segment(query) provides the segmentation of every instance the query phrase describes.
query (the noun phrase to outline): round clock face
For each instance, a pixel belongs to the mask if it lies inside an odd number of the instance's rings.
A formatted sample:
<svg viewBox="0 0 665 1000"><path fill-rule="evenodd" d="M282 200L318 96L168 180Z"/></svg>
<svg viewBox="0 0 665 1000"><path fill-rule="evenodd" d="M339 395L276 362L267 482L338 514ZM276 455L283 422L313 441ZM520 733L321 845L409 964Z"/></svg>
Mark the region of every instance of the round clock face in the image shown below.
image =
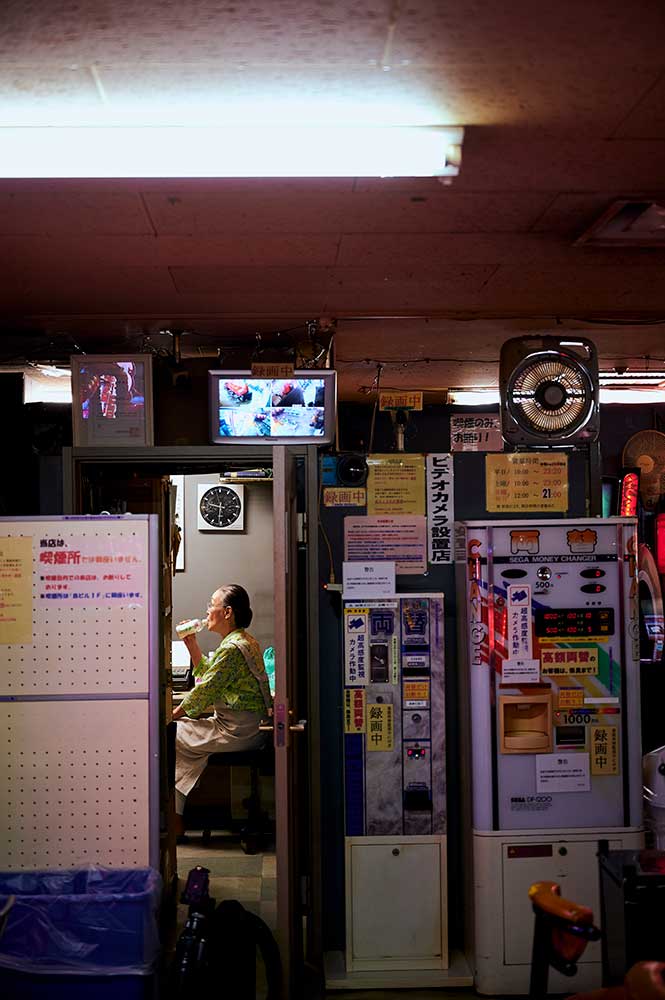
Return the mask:
<svg viewBox="0 0 665 1000"><path fill-rule="evenodd" d="M240 498L236 492L222 485L209 488L202 496L200 502L200 512L203 519L213 527L227 527L231 525L239 518L242 508Z"/></svg>

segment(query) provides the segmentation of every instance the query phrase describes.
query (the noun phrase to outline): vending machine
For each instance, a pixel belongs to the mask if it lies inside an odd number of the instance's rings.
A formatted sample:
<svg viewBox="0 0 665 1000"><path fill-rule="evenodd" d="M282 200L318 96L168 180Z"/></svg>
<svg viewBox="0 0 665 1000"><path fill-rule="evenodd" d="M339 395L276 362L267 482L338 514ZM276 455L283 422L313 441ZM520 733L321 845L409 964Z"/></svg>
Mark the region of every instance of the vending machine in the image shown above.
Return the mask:
<svg viewBox="0 0 665 1000"><path fill-rule="evenodd" d="M347 972L438 970L448 967L446 892L446 823L444 633L443 595L437 594L412 594L380 599L343 601L345 779Z"/></svg>
<svg viewBox="0 0 665 1000"><path fill-rule="evenodd" d="M598 851L641 847L642 841L642 789L640 755L639 641L636 522L630 518L568 520L468 522L457 525L456 556L461 629L460 651L464 653L463 724L467 737L464 759L470 763L468 894L472 902L468 939L472 941L476 988L483 994L528 993L533 924L528 888L536 880L550 879L560 884L562 896L590 907L600 921ZM591 945L583 955L573 987L577 991L601 985L600 945ZM552 971L551 992L571 992L571 981Z"/></svg>

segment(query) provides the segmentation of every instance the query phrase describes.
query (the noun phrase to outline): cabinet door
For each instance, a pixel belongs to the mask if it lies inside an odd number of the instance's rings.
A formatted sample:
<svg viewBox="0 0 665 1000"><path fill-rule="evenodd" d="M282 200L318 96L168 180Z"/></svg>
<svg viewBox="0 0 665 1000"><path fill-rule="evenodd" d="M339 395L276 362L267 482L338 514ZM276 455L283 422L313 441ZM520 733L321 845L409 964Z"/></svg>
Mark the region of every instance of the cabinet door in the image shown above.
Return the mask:
<svg viewBox="0 0 665 1000"><path fill-rule="evenodd" d="M439 843L396 843L354 844L351 848L352 912L352 945L354 962L361 961L440 959L442 950L441 879L441 856Z"/></svg>
<svg viewBox="0 0 665 1000"><path fill-rule="evenodd" d="M509 857L509 845L503 845L503 869L505 960L507 965L527 965L531 962L534 916L528 896L529 887L535 882L549 880L559 883L562 897L592 908L595 923L599 926L600 916L598 863L597 857L598 840L572 841L550 842L553 854L549 857ZM600 944L588 944L580 962L600 962ZM610 846L613 850L621 841L610 841Z"/></svg>

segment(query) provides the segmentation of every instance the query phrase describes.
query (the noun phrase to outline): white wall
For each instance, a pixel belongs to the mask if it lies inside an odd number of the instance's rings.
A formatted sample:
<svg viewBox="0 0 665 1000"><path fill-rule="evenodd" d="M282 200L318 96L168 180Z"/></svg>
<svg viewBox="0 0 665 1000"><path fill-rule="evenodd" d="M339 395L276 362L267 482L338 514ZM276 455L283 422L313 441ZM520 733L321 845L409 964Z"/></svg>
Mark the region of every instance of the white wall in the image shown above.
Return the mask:
<svg viewBox="0 0 665 1000"><path fill-rule="evenodd" d="M274 642L272 485L264 482L244 484L245 519L243 531L199 531L197 527L197 484L202 483L216 484L219 477L208 475L185 476L184 544L185 571L176 573L173 582L173 625L183 619L204 616L211 594L223 584L238 583L248 591L254 615L250 630L263 649ZM217 647L219 636L204 631L199 634L199 644L205 653Z"/></svg>

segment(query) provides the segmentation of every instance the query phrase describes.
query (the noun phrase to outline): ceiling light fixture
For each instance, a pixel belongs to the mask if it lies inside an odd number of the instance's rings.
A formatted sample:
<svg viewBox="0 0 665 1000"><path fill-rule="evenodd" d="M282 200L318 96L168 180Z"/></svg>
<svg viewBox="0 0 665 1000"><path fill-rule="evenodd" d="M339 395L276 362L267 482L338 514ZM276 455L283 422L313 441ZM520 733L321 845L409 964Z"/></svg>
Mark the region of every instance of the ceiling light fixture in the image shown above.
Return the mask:
<svg viewBox="0 0 665 1000"><path fill-rule="evenodd" d="M6 178L285 177L437 176L445 181L459 174L464 129L434 126L295 126L285 125L235 126L208 127L184 126L94 126L0 127L0 177Z"/></svg>

